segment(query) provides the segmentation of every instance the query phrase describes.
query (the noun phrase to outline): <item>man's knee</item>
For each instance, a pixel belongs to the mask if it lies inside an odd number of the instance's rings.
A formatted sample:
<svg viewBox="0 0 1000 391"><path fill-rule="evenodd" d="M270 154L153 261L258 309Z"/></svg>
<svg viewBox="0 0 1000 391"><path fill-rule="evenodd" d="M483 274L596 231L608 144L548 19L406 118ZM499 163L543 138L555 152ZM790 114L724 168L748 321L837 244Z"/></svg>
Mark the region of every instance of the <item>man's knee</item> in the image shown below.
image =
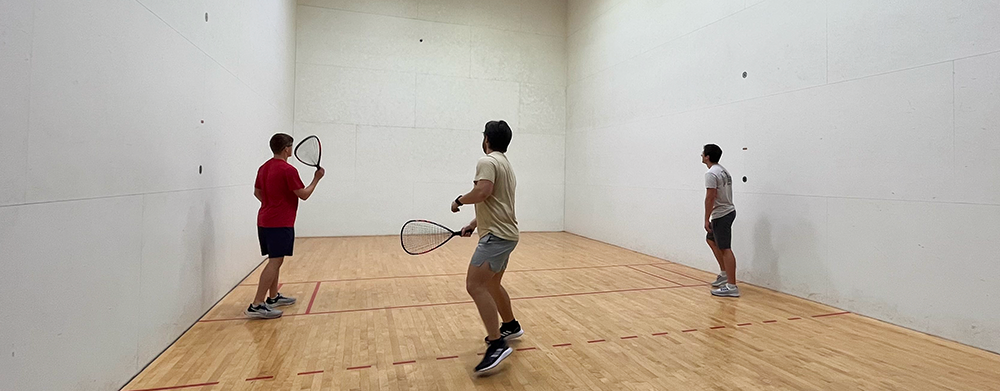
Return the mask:
<svg viewBox="0 0 1000 391"><path fill-rule="evenodd" d="M475 295L485 291L488 292L489 290L487 284L481 281L474 281L470 279L466 281L466 288L467 292L471 295Z"/></svg>

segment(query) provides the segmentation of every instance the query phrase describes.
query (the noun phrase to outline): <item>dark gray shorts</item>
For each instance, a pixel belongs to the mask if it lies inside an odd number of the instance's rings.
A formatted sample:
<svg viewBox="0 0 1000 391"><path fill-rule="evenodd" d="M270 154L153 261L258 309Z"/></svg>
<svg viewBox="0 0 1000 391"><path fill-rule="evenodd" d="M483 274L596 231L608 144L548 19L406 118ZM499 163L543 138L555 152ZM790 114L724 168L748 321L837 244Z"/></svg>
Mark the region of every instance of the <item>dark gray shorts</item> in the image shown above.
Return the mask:
<svg viewBox="0 0 1000 391"><path fill-rule="evenodd" d="M499 273L505 270L511 254L518 242L516 241L504 240L489 233L481 238L471 260L471 265L475 267L479 267L484 263L488 262L491 271L495 273Z"/></svg>
<svg viewBox="0 0 1000 391"><path fill-rule="evenodd" d="M712 231L707 234L707 240L714 241L721 250L731 249L732 235L732 226L736 217L736 212L734 211L726 215L717 219L711 221Z"/></svg>

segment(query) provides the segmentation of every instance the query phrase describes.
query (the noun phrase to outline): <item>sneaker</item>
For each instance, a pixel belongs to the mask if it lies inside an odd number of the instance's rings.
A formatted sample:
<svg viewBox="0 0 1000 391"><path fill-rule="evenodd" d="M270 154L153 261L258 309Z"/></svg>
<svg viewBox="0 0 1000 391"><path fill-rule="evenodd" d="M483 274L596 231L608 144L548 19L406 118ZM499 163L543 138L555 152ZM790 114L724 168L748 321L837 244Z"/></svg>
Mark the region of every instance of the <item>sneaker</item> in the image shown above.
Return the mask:
<svg viewBox="0 0 1000 391"><path fill-rule="evenodd" d="M270 307L278 307L291 305L295 303L297 299L283 296L279 291L275 298L266 298L265 304Z"/></svg>
<svg viewBox="0 0 1000 391"><path fill-rule="evenodd" d="M282 311L273 309L265 305L256 305L251 304L245 311L244 313L247 317L255 319L271 319L278 318L282 316Z"/></svg>
<svg viewBox="0 0 1000 391"><path fill-rule="evenodd" d="M727 283L716 289L711 290L711 294L715 296L726 297L740 297L740 293L739 289L736 285Z"/></svg>
<svg viewBox="0 0 1000 391"><path fill-rule="evenodd" d="M495 341L491 341L486 351L482 360L475 368L475 373L482 373L497 367L500 363L512 353L513 349L509 347L503 339L499 339Z"/></svg>
<svg viewBox="0 0 1000 391"><path fill-rule="evenodd" d="M500 339L507 340L516 339L520 337L524 334L524 331L516 320L512 320L511 322L507 323L503 323L500 328ZM485 344L489 344L489 338L488 336L484 338Z"/></svg>
<svg viewBox="0 0 1000 391"><path fill-rule="evenodd" d="M717 276L716 280L711 283L712 288L713 287L719 287L727 283L728 279L727 277L721 274L717 275Z"/></svg>

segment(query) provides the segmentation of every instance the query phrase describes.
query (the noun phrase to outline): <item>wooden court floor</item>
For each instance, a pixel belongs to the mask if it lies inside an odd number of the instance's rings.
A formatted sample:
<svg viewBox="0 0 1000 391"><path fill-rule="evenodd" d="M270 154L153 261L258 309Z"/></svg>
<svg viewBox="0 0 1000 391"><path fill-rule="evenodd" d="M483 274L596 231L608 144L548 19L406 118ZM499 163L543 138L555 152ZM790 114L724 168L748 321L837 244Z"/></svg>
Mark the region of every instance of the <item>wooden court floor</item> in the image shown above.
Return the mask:
<svg viewBox="0 0 1000 391"><path fill-rule="evenodd" d="M504 279L525 336L511 343L516 350L491 376L477 376L471 372L484 350L484 330L464 286L464 274L476 240L456 239L431 254L413 258L400 251L398 237L314 238L297 240L296 255L283 265L280 292L300 300L278 320L244 320L241 312L252 298L258 269L123 389L134 390L624 390L1000 390L1000 356L748 284L741 284L742 298L712 298L707 282L711 274L566 233L524 233Z"/></svg>

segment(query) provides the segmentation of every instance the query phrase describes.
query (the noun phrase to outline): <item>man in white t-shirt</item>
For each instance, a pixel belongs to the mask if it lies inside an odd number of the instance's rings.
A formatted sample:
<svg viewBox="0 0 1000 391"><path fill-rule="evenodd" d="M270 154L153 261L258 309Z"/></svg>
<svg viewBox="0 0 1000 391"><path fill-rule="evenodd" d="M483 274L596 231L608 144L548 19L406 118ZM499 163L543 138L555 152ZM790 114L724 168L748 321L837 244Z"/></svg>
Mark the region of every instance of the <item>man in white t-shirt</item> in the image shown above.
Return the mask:
<svg viewBox="0 0 1000 391"><path fill-rule="evenodd" d="M736 216L736 209L732 201L732 178L730 174L722 165L718 164L722 154L721 148L713 143L704 146L702 154L702 161L709 169L705 176L706 188L704 228L707 232L707 241L720 267L721 272L711 285L716 288L711 291L712 295L724 297L740 297L740 292L736 284L736 258L731 248L732 236L732 226Z"/></svg>
<svg viewBox="0 0 1000 391"><path fill-rule="evenodd" d="M475 367L475 372L482 373L495 368L514 351L505 341L523 336L524 331L514 316L509 295L501 283L511 254L519 242L519 231L515 210L515 197L516 179L512 167L505 154L512 139L512 131L506 121L488 121L484 127L482 148L485 155L477 162L474 188L468 193L460 196L453 201L451 207L452 212L457 213L464 204L475 204L476 218L461 230L463 236L470 236L474 230L478 230L480 239L469 266L466 279L467 290L476 305L488 334L484 341L488 346L481 363ZM502 322L498 323L498 313Z"/></svg>

